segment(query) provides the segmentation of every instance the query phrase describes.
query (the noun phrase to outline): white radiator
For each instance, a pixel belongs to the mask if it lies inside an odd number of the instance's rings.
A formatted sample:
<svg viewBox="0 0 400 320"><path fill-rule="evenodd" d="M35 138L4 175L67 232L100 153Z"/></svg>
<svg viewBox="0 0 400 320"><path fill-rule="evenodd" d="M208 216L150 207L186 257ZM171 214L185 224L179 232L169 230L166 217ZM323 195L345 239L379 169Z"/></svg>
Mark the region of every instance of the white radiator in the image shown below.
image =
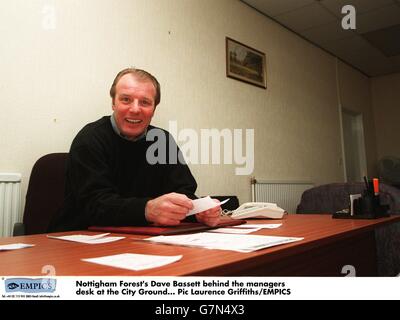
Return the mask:
<svg viewBox="0 0 400 320"><path fill-rule="evenodd" d="M280 207L284 209L289 213L296 213L297 206L300 202L301 196L304 191L314 186L314 184L310 182L298 181L270 181L260 180L253 178L251 183L252 185L252 202L267 202L276 203Z"/></svg>
<svg viewBox="0 0 400 320"><path fill-rule="evenodd" d="M21 174L17 173L0 173L0 237L5 237L12 236L12 234L14 223L22 221L21 206L21 192L20 188L21 182Z"/></svg>

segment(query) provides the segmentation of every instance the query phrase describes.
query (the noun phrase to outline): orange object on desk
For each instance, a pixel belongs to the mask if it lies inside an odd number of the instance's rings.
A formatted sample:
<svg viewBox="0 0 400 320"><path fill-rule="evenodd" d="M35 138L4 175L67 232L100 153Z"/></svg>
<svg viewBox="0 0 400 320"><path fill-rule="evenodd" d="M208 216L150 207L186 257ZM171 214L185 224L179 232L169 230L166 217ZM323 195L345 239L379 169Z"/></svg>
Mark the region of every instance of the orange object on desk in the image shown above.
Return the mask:
<svg viewBox="0 0 400 320"><path fill-rule="evenodd" d="M375 178L373 178L373 184L374 194L377 195L379 194L379 179Z"/></svg>

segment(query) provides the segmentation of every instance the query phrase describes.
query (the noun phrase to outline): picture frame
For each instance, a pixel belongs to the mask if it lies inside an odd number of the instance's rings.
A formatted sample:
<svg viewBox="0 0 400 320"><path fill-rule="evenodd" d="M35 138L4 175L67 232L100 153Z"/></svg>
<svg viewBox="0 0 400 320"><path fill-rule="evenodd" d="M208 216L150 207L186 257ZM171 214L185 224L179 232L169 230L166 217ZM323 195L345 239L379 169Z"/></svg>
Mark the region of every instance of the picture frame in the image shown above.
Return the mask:
<svg viewBox="0 0 400 320"><path fill-rule="evenodd" d="M226 76L238 80L260 87L265 89L267 88L266 75L266 55L262 52L233 39L226 37Z"/></svg>

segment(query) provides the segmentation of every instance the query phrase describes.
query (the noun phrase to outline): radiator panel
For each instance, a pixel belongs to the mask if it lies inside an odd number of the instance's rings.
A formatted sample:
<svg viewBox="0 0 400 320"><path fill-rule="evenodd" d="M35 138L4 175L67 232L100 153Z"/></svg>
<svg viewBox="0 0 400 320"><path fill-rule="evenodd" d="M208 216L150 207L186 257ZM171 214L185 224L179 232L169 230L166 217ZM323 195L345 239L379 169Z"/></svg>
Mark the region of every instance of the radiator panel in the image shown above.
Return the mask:
<svg viewBox="0 0 400 320"><path fill-rule="evenodd" d="M296 213L297 206L300 202L301 196L304 191L314 186L314 184L310 182L296 181L273 181L255 180L252 186L252 198L254 202L269 202L276 203L280 207L284 209L289 213Z"/></svg>
<svg viewBox="0 0 400 320"><path fill-rule="evenodd" d="M12 236L13 227L16 222L22 222L21 205L21 175L16 173L17 174L9 173L0 173L0 237L7 237Z"/></svg>

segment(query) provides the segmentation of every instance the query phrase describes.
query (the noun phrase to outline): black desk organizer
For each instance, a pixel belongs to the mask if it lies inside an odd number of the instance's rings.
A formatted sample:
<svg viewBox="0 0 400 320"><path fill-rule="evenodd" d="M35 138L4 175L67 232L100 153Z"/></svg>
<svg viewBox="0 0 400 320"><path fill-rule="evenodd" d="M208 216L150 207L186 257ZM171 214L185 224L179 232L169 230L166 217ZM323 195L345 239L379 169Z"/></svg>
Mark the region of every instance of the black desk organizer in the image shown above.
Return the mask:
<svg viewBox="0 0 400 320"><path fill-rule="evenodd" d="M384 217L388 217L390 216L388 212L390 206L386 205L382 205L380 202L379 195L375 195L372 193L365 190L361 198L354 200L353 207L354 213L352 216L349 211L344 213L342 212L337 212L332 215L332 218L339 219L375 219Z"/></svg>

